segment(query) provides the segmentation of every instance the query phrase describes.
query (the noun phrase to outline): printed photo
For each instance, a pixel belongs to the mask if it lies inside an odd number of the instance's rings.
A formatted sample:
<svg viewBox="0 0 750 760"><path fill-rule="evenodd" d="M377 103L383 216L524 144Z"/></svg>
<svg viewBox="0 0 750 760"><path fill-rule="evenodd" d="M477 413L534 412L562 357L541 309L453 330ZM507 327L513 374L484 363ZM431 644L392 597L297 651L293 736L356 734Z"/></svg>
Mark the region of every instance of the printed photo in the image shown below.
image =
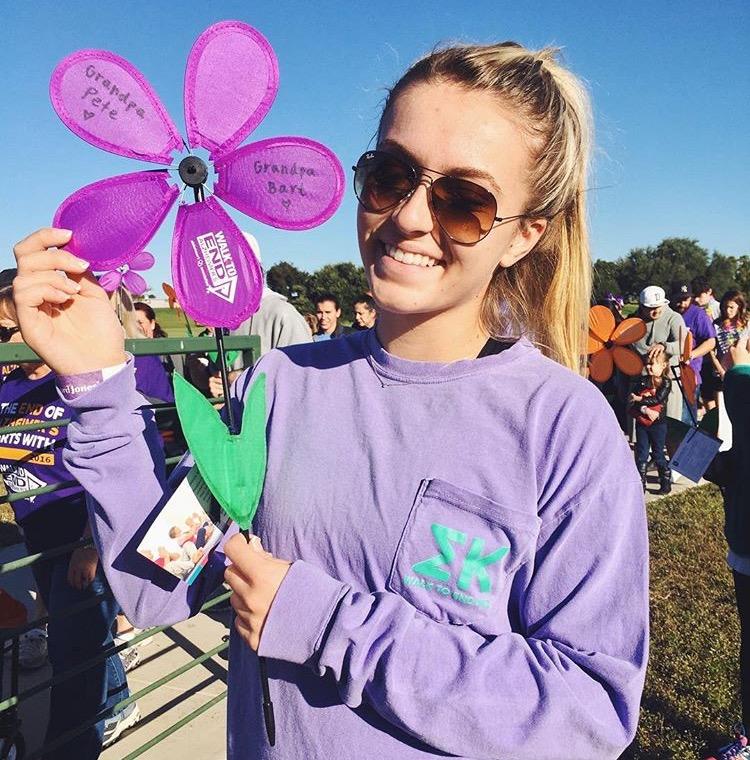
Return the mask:
<svg viewBox="0 0 750 760"><path fill-rule="evenodd" d="M197 468L193 468L178 487L150 528L138 548L138 552L162 568L190 585L197 577L207 562L211 551L219 542L223 534L211 520L205 510L210 503L210 492L198 473Z"/></svg>

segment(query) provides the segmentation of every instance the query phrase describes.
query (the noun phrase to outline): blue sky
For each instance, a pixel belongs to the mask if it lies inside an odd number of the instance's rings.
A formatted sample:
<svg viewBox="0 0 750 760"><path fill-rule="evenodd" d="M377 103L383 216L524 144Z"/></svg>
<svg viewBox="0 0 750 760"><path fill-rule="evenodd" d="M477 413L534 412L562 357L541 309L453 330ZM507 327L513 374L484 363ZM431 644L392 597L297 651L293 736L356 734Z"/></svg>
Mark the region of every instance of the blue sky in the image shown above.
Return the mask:
<svg viewBox="0 0 750 760"><path fill-rule="evenodd" d="M129 60L147 77L182 130L182 88L185 60L195 38L207 25L222 19L240 19L258 28L273 44L280 62L280 89L272 110L249 140L287 134L305 135L325 143L337 153L347 171L347 192L338 214L320 228L304 232L279 232L234 213L241 227L252 230L260 240L266 267L283 259L311 271L326 263L358 259L355 231L355 203L348 170L373 136L385 87L393 83L408 64L441 40L491 42L510 38L532 47L553 44L563 47L565 60L589 85L593 99L597 132L595 167L590 198L593 257L613 260L633 247L654 245L667 236L693 237L710 250L736 255L750 253L749 126L750 106L750 4L745 0L718 2L538 2L366 2L358 0L316 2L211 0L203 3L113 0L57 2L37 1L3 3L0 96L3 114L0 130L5 175L1 191L0 266L12 266L12 245L27 233L50 222L59 203L74 190L99 178L152 167L103 152L78 139L59 121L48 100L48 82L55 65L67 54L84 47L111 49ZM157 257L156 268L146 276L155 291L169 275L170 219L148 247Z"/></svg>

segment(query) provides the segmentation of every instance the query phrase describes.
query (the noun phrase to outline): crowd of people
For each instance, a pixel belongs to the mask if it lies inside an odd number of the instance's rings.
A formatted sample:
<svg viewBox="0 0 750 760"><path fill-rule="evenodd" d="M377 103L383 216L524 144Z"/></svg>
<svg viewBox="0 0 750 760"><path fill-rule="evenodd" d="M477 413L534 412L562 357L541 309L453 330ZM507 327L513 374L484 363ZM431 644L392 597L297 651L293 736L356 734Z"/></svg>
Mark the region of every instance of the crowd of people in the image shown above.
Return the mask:
<svg viewBox="0 0 750 760"><path fill-rule="evenodd" d="M660 285L649 285L640 292L637 315L646 323L646 333L632 345L644 362L643 374L634 380L617 371L607 388L623 430L630 431L630 419L635 418L635 457L645 490L647 469L650 457L659 469L659 494L670 493L672 475L665 449L667 437L667 417L695 427L706 412L717 409L722 423L725 448L731 446L731 428L723 401L723 377L732 365L731 348L750 337L746 300L743 292L729 289L718 302L707 279L698 277L691 282L672 285L669 297ZM619 323L624 318L622 299L611 294L602 304L608 306ZM682 384L684 366L689 366L695 381L695 392L691 383Z"/></svg>

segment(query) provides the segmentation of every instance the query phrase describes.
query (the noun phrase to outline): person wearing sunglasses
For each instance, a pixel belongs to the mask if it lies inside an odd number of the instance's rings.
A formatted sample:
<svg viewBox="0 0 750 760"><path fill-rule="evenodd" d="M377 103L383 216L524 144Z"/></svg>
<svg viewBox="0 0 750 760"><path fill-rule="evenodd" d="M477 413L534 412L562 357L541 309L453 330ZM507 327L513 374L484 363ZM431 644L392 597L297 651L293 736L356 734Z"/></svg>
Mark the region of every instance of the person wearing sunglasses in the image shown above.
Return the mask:
<svg viewBox="0 0 750 760"><path fill-rule="evenodd" d="M588 98L576 77L557 62L554 50L530 51L514 43L442 48L419 61L393 86L385 105L375 145L354 164L360 252L378 314L376 328L329 341L272 350L235 382L232 394L239 406L260 372L267 378L267 465L264 486L250 541L232 531L189 589L135 553L134 547L173 485L164 482L150 424L135 412L132 363L84 265L63 249L70 232L38 231L15 247L23 284L16 297L26 336L64 376L90 372L96 387L69 400L77 416L71 426L67 465L96 497L95 534L117 598L137 625L176 621L194 613L222 578L230 584L236 617L229 651L228 758L470 758L518 760L554 756L580 760L618 758L635 734L648 651L647 533L641 484L630 451L603 396L582 377L592 279L584 209L590 137ZM276 743L272 750L264 732L256 652L266 659L275 711ZM43 306L65 302L67 316L90 336L84 353L73 331ZM51 280L52 267L68 271L69 281ZM127 509L118 508L117 494L128 493Z"/></svg>

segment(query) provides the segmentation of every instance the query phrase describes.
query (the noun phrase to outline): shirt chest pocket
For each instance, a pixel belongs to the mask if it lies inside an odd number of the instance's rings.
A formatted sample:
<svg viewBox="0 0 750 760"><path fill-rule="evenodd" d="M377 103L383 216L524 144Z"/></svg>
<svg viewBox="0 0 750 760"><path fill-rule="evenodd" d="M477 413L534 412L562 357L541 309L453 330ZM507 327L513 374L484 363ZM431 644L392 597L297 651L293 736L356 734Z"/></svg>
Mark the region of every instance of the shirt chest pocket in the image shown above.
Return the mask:
<svg viewBox="0 0 750 760"><path fill-rule="evenodd" d="M387 585L388 589L402 596L415 607L436 621L453 624L475 624L486 629L489 620L502 614L507 604L510 584L519 567L532 556L541 522L536 515L509 509L491 500L441 480L433 479L422 482L399 542Z"/></svg>

